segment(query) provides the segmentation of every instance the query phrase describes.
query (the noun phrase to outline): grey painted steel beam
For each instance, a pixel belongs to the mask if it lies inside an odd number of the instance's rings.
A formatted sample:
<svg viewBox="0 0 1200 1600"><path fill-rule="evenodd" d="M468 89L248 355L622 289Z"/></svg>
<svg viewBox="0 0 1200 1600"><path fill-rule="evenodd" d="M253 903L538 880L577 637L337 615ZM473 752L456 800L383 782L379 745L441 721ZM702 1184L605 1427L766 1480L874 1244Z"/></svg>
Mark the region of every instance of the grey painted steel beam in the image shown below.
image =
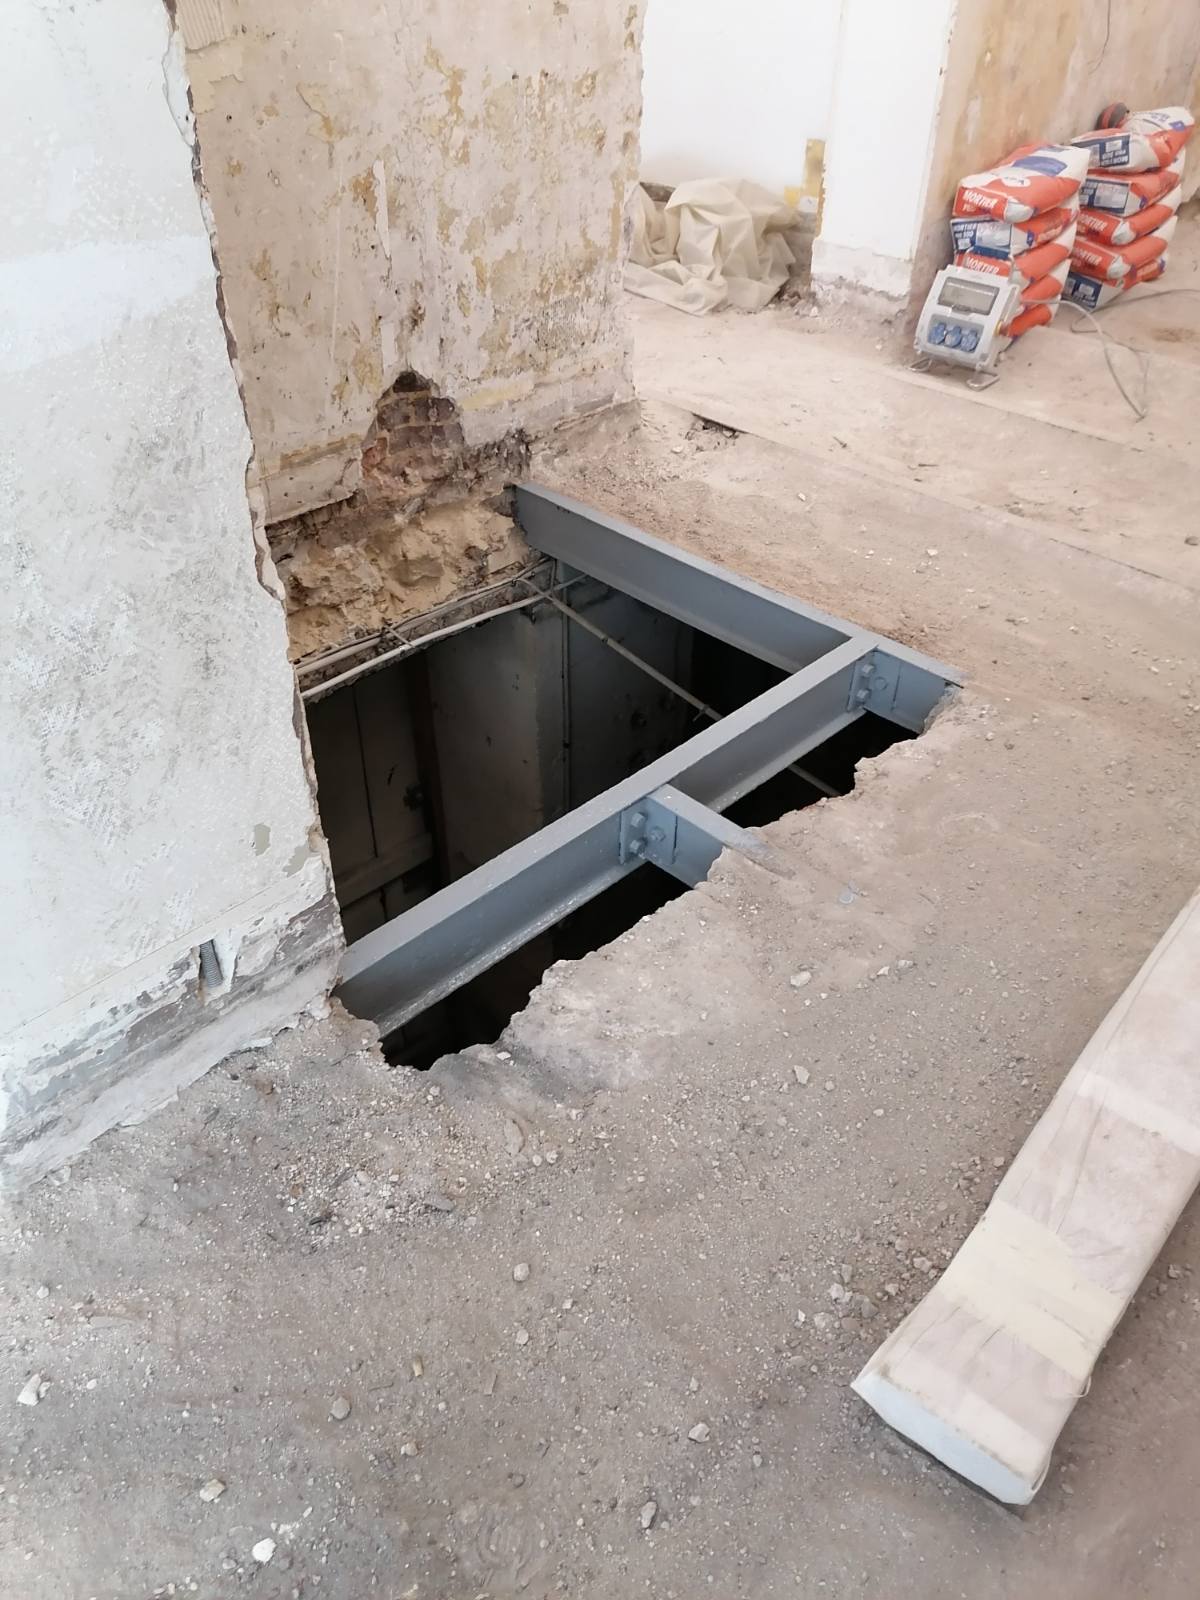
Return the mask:
<svg viewBox="0 0 1200 1600"><path fill-rule="evenodd" d="M856 668L864 653L861 643L852 639L641 770L351 945L345 956L340 996L351 1011L376 1020L383 1031L390 1031L484 971L639 866L640 861L620 861L621 813L667 783L713 810L722 810L863 715L853 697Z"/></svg>
<svg viewBox="0 0 1200 1600"><path fill-rule="evenodd" d="M621 816L621 860L637 858L662 868L692 888L705 879L724 849L732 849L763 863L771 854L763 841L669 785L655 791Z"/></svg>
<svg viewBox="0 0 1200 1600"><path fill-rule="evenodd" d="M858 640L864 653L876 648L892 663L887 689L873 692L867 708L912 732L919 732L948 685L962 681L957 671L895 642L764 587L552 491L526 483L516 490L517 519L531 547L709 634L790 672L808 664L844 640Z"/></svg>
<svg viewBox="0 0 1200 1600"><path fill-rule="evenodd" d="M353 944L346 953L340 995L349 1008L391 1031L498 962L654 856L631 850L630 816L651 806L672 846L656 863L691 883L699 882L723 847L757 848L757 842L716 815L869 711L916 733L958 676L953 670L880 636L802 605L546 490L524 485L517 492L518 518L531 545L573 572L584 573L793 675L625 780Z"/></svg>
<svg viewBox="0 0 1200 1600"><path fill-rule="evenodd" d="M790 672L810 663L849 637L845 625L644 533L616 519L605 517L574 501L534 485L520 485L516 492L517 520L532 547L678 619Z"/></svg>

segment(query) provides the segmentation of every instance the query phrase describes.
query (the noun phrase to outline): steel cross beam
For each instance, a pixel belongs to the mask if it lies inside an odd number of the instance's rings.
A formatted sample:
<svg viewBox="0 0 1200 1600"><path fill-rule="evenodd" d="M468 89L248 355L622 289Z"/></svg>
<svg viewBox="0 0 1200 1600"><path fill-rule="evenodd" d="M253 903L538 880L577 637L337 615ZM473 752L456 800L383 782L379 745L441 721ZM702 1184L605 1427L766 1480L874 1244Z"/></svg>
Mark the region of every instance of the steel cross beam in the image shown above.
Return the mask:
<svg viewBox="0 0 1200 1600"><path fill-rule="evenodd" d="M705 879L724 849L733 849L764 864L770 860L770 853L763 841L724 818L721 814L693 800L667 784L621 815L620 857L623 862L641 860L655 865L692 887Z"/></svg>
<svg viewBox="0 0 1200 1600"><path fill-rule="evenodd" d="M918 732L958 674L902 646L813 610L558 496L527 486L518 490L518 517L531 545L576 570L790 671L791 676L634 774L349 946L343 964L340 996L349 1009L391 1031L484 971L649 860L694 884L726 845L757 852L758 842L715 815L870 711ZM673 848L649 839L641 852L630 847L646 824L631 824L636 812L668 833L674 816Z"/></svg>

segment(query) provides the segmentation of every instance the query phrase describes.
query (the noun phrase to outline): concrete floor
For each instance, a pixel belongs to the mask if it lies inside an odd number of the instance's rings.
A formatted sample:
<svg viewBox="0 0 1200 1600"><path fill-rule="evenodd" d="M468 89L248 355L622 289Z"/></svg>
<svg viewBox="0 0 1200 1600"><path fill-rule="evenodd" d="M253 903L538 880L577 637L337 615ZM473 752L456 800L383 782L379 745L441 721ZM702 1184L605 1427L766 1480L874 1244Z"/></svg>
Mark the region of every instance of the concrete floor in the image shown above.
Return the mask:
<svg viewBox="0 0 1200 1600"><path fill-rule="evenodd" d="M575 966L556 968L501 1041L421 1075L383 1066L364 1026L340 1015L223 1066L142 1126L104 1138L72 1171L7 1207L1 1240L8 1343L0 1383L11 1402L35 1370L49 1385L37 1407L9 1406L0 1477L0 1591L29 1600L174 1594L456 1600L472 1597L822 1597L1195 1596L1200 1449L1188 1401L1200 1376L1200 1219L1189 1211L1075 1411L1044 1492L1023 1517L985 1501L881 1426L846 1386L867 1354L918 1297L975 1222L998 1176L1080 1049L1195 884L1200 847L1197 486L1200 305L1181 295L1109 323L1149 349L1151 416L1137 424L1111 386L1093 339L1057 327L1030 336L992 390L914 377L858 333L784 310L699 321L636 305L644 412L560 440L538 467L541 478L714 559L962 666L970 686L925 736L864 767L854 795L785 818L768 829L781 869L724 860L710 882ZM847 1279L860 1300L824 1328L832 1284ZM1179 247L1171 285L1199 282Z"/></svg>

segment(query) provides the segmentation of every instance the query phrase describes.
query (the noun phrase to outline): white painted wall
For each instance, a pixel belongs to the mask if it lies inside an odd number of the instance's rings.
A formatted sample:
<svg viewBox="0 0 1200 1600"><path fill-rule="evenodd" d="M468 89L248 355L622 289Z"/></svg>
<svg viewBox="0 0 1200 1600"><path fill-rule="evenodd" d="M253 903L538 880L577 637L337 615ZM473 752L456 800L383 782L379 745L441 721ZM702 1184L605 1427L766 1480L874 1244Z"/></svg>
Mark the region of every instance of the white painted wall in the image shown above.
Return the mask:
<svg viewBox="0 0 1200 1600"><path fill-rule="evenodd" d="M883 5L877 0L843 0L835 85L826 155L825 198L821 230L813 249L813 278L818 282L842 282L900 298L908 292L927 187L956 0L910 0L905 4Z"/></svg>
<svg viewBox="0 0 1200 1600"><path fill-rule="evenodd" d="M193 183L185 85L162 0L116 0L75 5L5 0L0 23L0 513L0 906L0 1152L30 1135L67 1097L84 1106L91 1070L106 1107L79 1110L70 1144L139 1104L111 1080L148 1014L168 1018L197 1001L196 946L216 939L230 992L274 981L272 959L296 917L318 917L329 883L297 731L282 605L260 582L244 477L251 446L220 320L210 243ZM231 1018L216 997L161 1070L129 1048L163 1093L322 995L330 979L337 926L325 912L324 959L257 1013Z"/></svg>
<svg viewBox="0 0 1200 1600"><path fill-rule="evenodd" d="M749 178L777 192L804 185L806 141L827 136L833 80L840 0L745 0L733 7L724 0L648 0L643 49L642 178L652 182L676 184L695 178L730 176Z"/></svg>

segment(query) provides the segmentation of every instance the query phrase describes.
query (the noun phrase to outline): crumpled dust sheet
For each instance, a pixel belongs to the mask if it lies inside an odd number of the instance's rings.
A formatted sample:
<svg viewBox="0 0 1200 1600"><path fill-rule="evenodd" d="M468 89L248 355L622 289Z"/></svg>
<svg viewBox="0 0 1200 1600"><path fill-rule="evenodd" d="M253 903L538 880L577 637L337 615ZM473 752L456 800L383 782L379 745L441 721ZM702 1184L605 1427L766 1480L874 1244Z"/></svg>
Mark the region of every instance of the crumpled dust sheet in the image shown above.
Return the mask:
<svg viewBox="0 0 1200 1600"><path fill-rule="evenodd" d="M680 184L664 207L657 205L639 184L633 199L633 238L623 280L627 289L698 316L727 304L744 311L758 311L767 305L786 281L795 258L782 233L799 222L795 211L770 192L747 180L707 179Z"/></svg>

